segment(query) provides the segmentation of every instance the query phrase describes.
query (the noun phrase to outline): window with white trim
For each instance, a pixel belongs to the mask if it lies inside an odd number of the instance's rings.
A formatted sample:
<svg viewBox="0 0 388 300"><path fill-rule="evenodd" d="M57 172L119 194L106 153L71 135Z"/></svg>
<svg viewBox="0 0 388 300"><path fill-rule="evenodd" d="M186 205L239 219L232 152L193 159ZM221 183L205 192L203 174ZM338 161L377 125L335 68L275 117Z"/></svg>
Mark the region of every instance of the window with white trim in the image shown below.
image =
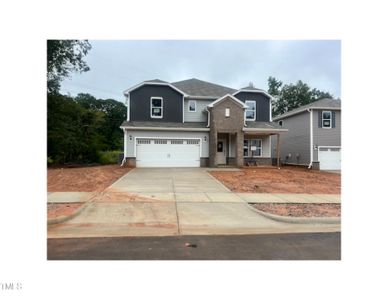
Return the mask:
<svg viewBox="0 0 388 300"><path fill-rule="evenodd" d="M243 149L243 156L246 157L261 157L262 155L262 139L246 139L244 140Z"/></svg>
<svg viewBox="0 0 388 300"><path fill-rule="evenodd" d="M330 111L322 111L322 128L331 128L332 126L332 112Z"/></svg>
<svg viewBox="0 0 388 300"><path fill-rule="evenodd" d="M151 97L151 118L163 118L163 98L159 97Z"/></svg>
<svg viewBox="0 0 388 300"><path fill-rule="evenodd" d="M250 120L252 121L256 120L256 101L248 100L246 100L245 103L248 107L246 109L245 114L246 120Z"/></svg>
<svg viewBox="0 0 388 300"><path fill-rule="evenodd" d="M188 105L188 111L191 112L196 112L196 100L189 100Z"/></svg>
<svg viewBox="0 0 388 300"><path fill-rule="evenodd" d="M262 140L260 139L252 139L251 141L251 145L250 149L253 157L261 157L262 155Z"/></svg>
<svg viewBox="0 0 388 300"><path fill-rule="evenodd" d="M225 108L225 117L230 117L230 108Z"/></svg>

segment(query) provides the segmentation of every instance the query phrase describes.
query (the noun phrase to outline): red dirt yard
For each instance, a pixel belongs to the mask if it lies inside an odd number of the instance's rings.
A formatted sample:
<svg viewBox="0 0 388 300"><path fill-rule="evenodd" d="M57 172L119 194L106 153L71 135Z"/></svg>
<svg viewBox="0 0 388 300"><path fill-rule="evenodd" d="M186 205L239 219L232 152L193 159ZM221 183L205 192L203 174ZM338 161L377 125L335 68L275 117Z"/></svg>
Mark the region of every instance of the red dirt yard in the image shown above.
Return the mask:
<svg viewBox="0 0 388 300"><path fill-rule="evenodd" d="M294 193L317 194L341 194L341 175L339 174L325 172L321 171L309 170L298 167L283 167L280 169L270 167L266 168L262 167L260 168L247 168L240 171L211 171L210 174L227 186L231 191L236 192L272 193Z"/></svg>
<svg viewBox="0 0 388 300"><path fill-rule="evenodd" d="M117 165L107 165L103 166L74 168L66 168L48 169L47 180L47 192L87 192L102 191L129 171L131 169L126 167L121 167Z"/></svg>
<svg viewBox="0 0 388 300"><path fill-rule="evenodd" d="M319 204L298 204L292 203L288 204L280 203L259 203L257 204L251 204L257 209L269 213L278 215L282 216L301 217L340 217L341 213L341 204L329 204L325 203Z"/></svg>

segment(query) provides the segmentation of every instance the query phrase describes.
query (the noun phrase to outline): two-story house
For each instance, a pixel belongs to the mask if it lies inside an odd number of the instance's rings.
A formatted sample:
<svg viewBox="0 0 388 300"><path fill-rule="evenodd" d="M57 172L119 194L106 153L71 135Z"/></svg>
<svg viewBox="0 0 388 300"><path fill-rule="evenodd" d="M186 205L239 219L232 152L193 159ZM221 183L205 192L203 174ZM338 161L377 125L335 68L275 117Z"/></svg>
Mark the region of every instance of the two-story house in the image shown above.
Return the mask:
<svg viewBox="0 0 388 300"><path fill-rule="evenodd" d="M321 99L309 104L287 112L273 119L281 126L288 129L288 132L283 135L281 147L280 151L282 163L308 166L310 168L324 170L341 170L341 101L332 99ZM274 153L277 146L273 145Z"/></svg>
<svg viewBox="0 0 388 300"><path fill-rule="evenodd" d="M121 126L124 132L124 155L123 164L139 167L190 167L230 165L241 166L248 164L260 165L265 164L272 164L271 145L271 138L275 135L279 138L279 134L288 130L272 122L271 103L272 97L264 91L250 86L239 90L196 79L192 79L170 83L156 79L143 82L124 91L127 108L127 119Z"/></svg>

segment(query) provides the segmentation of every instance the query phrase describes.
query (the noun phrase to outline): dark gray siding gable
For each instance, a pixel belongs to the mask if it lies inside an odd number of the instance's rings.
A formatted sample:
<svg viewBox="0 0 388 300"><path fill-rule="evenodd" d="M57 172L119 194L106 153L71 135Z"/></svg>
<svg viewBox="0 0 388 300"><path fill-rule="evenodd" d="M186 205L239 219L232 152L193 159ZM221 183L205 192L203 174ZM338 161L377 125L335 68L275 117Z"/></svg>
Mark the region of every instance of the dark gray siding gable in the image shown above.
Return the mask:
<svg viewBox="0 0 388 300"><path fill-rule="evenodd" d="M150 85L144 85L135 90L130 92L130 121L150 121L154 120L160 122L183 122L183 95L168 86ZM150 101L151 97L163 97L163 118L159 119L151 118L151 114Z"/></svg>
<svg viewBox="0 0 388 300"><path fill-rule="evenodd" d="M243 102L247 100L252 100L256 101L256 121L265 122L269 122L270 120L270 101L269 97L261 93L245 92L240 92L234 95L234 96Z"/></svg>

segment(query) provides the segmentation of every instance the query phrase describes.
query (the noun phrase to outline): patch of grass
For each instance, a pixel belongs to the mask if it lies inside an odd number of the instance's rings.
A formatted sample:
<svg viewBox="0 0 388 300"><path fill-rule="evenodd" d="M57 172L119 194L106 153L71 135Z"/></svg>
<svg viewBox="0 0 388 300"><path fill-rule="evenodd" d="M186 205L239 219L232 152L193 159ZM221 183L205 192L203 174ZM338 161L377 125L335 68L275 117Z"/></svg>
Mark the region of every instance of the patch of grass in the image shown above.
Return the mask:
<svg viewBox="0 0 388 300"><path fill-rule="evenodd" d="M119 157L122 152L122 151L117 150L115 151L100 151L99 154L99 162L102 164L118 164L119 160Z"/></svg>

